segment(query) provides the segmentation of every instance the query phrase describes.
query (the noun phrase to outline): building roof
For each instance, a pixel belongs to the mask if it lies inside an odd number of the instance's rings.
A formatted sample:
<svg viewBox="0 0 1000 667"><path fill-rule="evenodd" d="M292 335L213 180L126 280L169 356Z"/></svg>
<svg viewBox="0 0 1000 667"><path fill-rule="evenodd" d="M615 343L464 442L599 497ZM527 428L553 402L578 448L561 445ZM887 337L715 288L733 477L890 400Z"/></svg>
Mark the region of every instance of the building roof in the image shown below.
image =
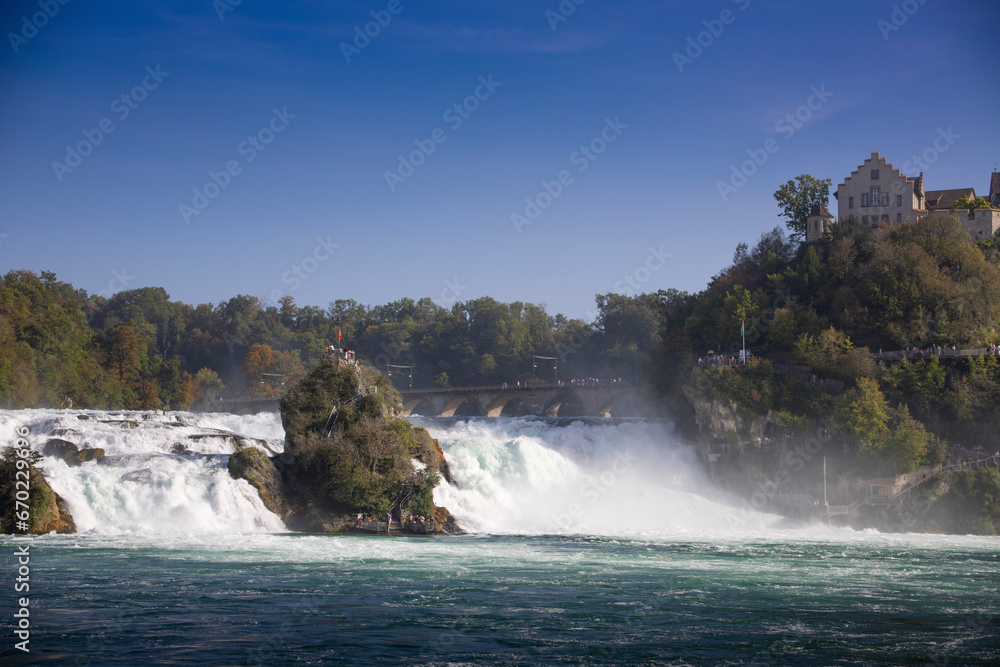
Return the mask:
<svg viewBox="0 0 1000 667"><path fill-rule="evenodd" d="M1000 201L1000 172L993 172L991 175L989 194L989 201L995 205Z"/></svg>
<svg viewBox="0 0 1000 667"><path fill-rule="evenodd" d="M828 217L832 218L832 215L821 202L814 206L810 212L808 217L820 216L821 217Z"/></svg>
<svg viewBox="0 0 1000 667"><path fill-rule="evenodd" d="M895 176L904 178L908 182L913 182L915 191L919 193L918 181L922 178L922 174L918 177L909 177L902 173L889 162L880 156L879 152L876 151L871 153L870 158L865 160L858 168L852 171L850 175L838 187L838 192L840 187L844 187L848 181L858 174L860 170L864 168L865 163L872 161L881 161L885 163L888 170ZM835 197L839 200L836 192Z"/></svg>
<svg viewBox="0 0 1000 667"><path fill-rule="evenodd" d="M961 198L965 197L971 199L975 198L974 188L961 188L957 189L925 191L927 210L949 210L953 209L956 201Z"/></svg>

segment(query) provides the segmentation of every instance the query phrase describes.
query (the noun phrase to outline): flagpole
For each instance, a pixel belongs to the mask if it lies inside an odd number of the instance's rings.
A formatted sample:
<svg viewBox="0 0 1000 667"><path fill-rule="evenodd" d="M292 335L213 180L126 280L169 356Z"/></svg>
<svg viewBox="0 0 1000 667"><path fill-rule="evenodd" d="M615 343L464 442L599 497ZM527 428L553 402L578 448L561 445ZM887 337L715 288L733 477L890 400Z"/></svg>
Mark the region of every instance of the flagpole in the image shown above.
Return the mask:
<svg viewBox="0 0 1000 667"><path fill-rule="evenodd" d="M824 489L824 506L828 508L827 495L827 487L826 464L826 456L823 459L823 467Z"/></svg>

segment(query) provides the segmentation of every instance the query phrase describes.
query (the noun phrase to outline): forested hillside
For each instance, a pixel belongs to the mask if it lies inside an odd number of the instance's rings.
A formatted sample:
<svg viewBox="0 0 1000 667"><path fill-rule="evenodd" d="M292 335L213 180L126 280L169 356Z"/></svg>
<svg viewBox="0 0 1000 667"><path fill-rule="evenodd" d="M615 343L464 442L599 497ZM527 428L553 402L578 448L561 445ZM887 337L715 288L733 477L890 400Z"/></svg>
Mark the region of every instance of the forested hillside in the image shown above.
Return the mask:
<svg viewBox="0 0 1000 667"><path fill-rule="evenodd" d="M665 294L661 316L664 326L650 376L680 415L686 408L685 386L709 387L710 394L736 399L742 409L755 412L778 411L787 427L811 431L821 424L836 425L863 449L898 471L940 459L945 445L995 447L994 435L1000 424L1000 364L991 347L1000 342L1000 277L996 242L976 243L954 217L929 217L914 223L869 229L852 218L835 224L830 235L815 244L792 243L779 228L764 235L754 248L739 244L732 263L699 294ZM746 326L746 344L756 354L746 366L719 366L716 354L736 355L742 344L741 323ZM879 352L917 348L917 358L899 363L879 358ZM957 357L953 352L971 348L986 349L981 356Z"/></svg>
<svg viewBox="0 0 1000 667"><path fill-rule="evenodd" d="M222 303L191 305L171 300L164 288L148 287L120 292L109 299L93 295L58 280L53 272L9 271L0 281L0 405L19 408L70 405L99 408L131 408L218 409L220 397L277 397L318 363L329 344L349 349L381 370L413 365L413 386L488 384L532 379L545 380L579 378L637 376L659 338L657 295L631 297L614 294L598 295L594 320L588 321L549 315L543 306L527 303L500 303L487 296L442 308L429 299L405 299L379 306L366 306L349 299L333 298L327 307L298 306L290 296L271 306L252 296L240 295ZM540 362L533 370L533 355L557 358ZM401 381L403 371L395 368L394 380Z"/></svg>

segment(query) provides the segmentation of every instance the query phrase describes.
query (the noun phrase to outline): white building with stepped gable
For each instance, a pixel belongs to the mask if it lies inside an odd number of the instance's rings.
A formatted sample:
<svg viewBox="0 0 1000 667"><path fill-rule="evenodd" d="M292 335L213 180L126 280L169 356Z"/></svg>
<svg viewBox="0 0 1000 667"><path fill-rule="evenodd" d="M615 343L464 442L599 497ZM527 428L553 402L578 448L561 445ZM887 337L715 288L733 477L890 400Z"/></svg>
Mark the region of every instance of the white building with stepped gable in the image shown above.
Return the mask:
<svg viewBox="0 0 1000 667"><path fill-rule="evenodd" d="M962 221L964 227L977 239L991 238L1000 235L1000 173L993 171L989 183L989 194L986 198L994 208L974 210L955 209L955 202L964 197L973 199L977 196L973 187L944 190L925 190L923 171L917 177L903 174L877 152L873 153L839 185L834 195L838 203L838 218L845 219L852 215L870 227L880 224L912 222L926 215L954 215ZM813 207L807 220L806 241L813 242L821 239L834 219L824 206Z"/></svg>

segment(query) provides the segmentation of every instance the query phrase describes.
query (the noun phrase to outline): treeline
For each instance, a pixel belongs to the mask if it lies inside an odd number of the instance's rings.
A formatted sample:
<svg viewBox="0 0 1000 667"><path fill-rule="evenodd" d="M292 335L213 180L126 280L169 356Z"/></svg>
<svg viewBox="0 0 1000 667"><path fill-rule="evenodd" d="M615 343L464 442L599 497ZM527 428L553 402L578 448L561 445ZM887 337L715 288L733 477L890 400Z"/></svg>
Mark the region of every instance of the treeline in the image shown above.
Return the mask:
<svg viewBox="0 0 1000 667"><path fill-rule="evenodd" d="M834 224L831 233L815 244L792 243L779 227L763 235L756 246L738 245L731 265L714 277L705 291L695 295L676 293L663 298L663 344L656 349L650 376L679 412L685 408L684 387L703 386L736 399L747 409L781 411L786 424L812 430L820 423L840 424L844 433L877 459L901 471L942 457L942 441L995 448L994 434L1000 425L1000 366L995 358L941 360L932 356L920 361L889 365L872 358L879 350L986 347L1000 343L1000 274L995 243L976 243L956 218L931 216L914 223L869 228L852 218ZM741 327L745 322L746 344L756 355L747 366L728 369L698 367L709 352L736 355L742 344ZM809 378L841 382L842 392L824 392ZM805 382L773 370L800 370Z"/></svg>
<svg viewBox="0 0 1000 667"><path fill-rule="evenodd" d="M637 376L659 340L661 304L666 294L632 297L615 294L598 295L595 320L589 322L548 314L543 306L523 302L503 303L484 297L442 308L429 299L405 299L379 306L367 306L350 299L334 299L327 308L297 305L289 295L268 306L255 297L241 295L219 304L190 305L171 300L164 288L151 287L122 291L110 298L89 294L57 279L55 273L18 270L7 273L0 281L0 405L15 408L73 406L112 409L152 409L168 406L174 409L219 409L224 398L277 397L319 363L328 344L350 349L379 369L391 371L398 386L409 386L411 367L413 387L486 384L536 380ZM533 355L556 358L538 361L533 369Z"/></svg>

